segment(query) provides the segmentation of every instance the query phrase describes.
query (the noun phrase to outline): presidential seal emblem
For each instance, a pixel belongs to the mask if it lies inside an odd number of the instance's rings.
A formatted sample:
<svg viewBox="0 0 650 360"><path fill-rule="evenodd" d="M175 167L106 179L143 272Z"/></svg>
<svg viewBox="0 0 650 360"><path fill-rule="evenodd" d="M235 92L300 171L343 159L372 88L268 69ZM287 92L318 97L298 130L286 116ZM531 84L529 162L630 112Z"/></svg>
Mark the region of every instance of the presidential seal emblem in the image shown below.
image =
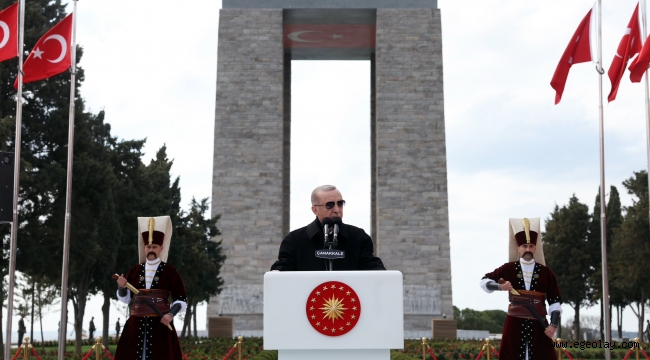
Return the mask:
<svg viewBox="0 0 650 360"><path fill-rule="evenodd" d="M312 291L307 300L306 307L306 314L309 322L315 330L324 335L331 336L340 336L349 332L357 323L361 314L361 306L360 301L355 291L349 286L341 282L333 281L320 284Z"/></svg>

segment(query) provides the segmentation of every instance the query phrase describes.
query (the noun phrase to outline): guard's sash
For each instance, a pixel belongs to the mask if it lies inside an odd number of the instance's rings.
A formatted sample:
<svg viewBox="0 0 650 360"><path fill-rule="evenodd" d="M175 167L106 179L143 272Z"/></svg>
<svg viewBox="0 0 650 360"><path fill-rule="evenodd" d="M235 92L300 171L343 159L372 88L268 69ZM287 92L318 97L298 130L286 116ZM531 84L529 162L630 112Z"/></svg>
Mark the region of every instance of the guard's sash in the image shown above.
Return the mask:
<svg viewBox="0 0 650 360"><path fill-rule="evenodd" d="M170 293L168 290L156 289L139 289L139 294L135 295L134 302L131 312L132 316L140 317L147 316L158 316L155 311L151 307L153 304L163 314L169 313L170 307L169 301Z"/></svg>
<svg viewBox="0 0 650 360"><path fill-rule="evenodd" d="M509 295L510 304L508 307L508 315L520 318L541 320L539 319L544 319L547 314L546 307L544 303L545 299L545 294L541 292L522 290L516 290L521 295L514 295L510 292Z"/></svg>

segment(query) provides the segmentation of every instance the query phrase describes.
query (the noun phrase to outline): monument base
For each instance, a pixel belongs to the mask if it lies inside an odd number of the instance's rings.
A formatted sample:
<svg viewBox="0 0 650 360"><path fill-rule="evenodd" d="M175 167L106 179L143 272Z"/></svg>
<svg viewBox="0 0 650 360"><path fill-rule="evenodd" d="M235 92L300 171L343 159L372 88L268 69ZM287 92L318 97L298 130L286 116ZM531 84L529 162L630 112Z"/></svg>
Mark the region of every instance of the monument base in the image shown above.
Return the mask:
<svg viewBox="0 0 650 360"><path fill-rule="evenodd" d="M233 317L209 317L208 320L208 337L212 338L216 337L223 338L233 338Z"/></svg>
<svg viewBox="0 0 650 360"><path fill-rule="evenodd" d="M278 350L278 360L330 360L334 359L339 360L390 360L390 350L386 349L373 349L369 350L355 349L329 349L325 350Z"/></svg>
<svg viewBox="0 0 650 360"><path fill-rule="evenodd" d="M442 339L456 339L457 333L457 320L453 319L432 319L431 325L432 333L431 338L435 340Z"/></svg>

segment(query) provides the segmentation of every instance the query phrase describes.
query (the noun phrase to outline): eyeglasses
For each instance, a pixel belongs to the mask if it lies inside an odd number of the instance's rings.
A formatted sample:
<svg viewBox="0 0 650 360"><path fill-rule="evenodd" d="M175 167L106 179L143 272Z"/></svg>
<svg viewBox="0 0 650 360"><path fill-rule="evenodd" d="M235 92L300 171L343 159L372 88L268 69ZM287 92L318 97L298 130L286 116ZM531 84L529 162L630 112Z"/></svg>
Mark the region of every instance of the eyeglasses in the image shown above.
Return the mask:
<svg viewBox="0 0 650 360"><path fill-rule="evenodd" d="M318 205L312 205L315 206L323 206L328 210L333 209L335 205L339 207L339 208L343 208L346 203L345 200L341 200L334 202L335 201L331 201L324 204Z"/></svg>

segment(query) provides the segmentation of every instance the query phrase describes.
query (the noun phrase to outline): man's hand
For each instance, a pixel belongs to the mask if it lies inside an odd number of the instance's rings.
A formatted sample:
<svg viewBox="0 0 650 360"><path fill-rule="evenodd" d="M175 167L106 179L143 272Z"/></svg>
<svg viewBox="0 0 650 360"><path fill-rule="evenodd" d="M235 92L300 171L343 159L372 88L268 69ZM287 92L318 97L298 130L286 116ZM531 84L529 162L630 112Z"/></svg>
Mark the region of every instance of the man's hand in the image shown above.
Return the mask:
<svg viewBox="0 0 650 360"><path fill-rule="evenodd" d="M169 315L171 314L166 314L162 317L161 322L162 324L166 326L170 324L173 320L173 316Z"/></svg>
<svg viewBox="0 0 650 360"><path fill-rule="evenodd" d="M503 291L508 291L512 289L513 289L513 287L509 281L503 282L505 283L500 284L500 289Z"/></svg>
<svg viewBox="0 0 650 360"><path fill-rule="evenodd" d="M545 329L544 333L550 338L553 339L556 331L556 327L551 325L550 325Z"/></svg>
<svg viewBox="0 0 650 360"><path fill-rule="evenodd" d="M123 274L116 279L116 280L119 287L123 289L124 288L126 287L127 281L123 276Z"/></svg>

